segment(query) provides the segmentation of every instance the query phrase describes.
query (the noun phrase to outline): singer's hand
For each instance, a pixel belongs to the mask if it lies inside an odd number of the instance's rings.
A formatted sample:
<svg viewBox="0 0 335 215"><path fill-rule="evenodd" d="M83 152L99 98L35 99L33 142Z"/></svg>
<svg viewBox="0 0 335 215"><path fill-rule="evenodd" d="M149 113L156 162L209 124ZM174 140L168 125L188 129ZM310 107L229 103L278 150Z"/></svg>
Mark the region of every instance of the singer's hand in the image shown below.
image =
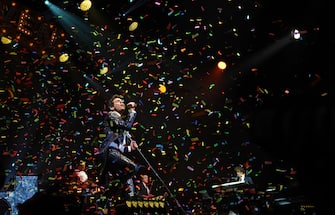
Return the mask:
<svg viewBox="0 0 335 215"><path fill-rule="evenodd" d="M130 109L135 109L136 107L136 103L134 102L129 102L128 104L127 102L127 107Z"/></svg>
<svg viewBox="0 0 335 215"><path fill-rule="evenodd" d="M132 151L136 150L138 147L138 143L137 145L136 141L132 140L130 144L131 148Z"/></svg>

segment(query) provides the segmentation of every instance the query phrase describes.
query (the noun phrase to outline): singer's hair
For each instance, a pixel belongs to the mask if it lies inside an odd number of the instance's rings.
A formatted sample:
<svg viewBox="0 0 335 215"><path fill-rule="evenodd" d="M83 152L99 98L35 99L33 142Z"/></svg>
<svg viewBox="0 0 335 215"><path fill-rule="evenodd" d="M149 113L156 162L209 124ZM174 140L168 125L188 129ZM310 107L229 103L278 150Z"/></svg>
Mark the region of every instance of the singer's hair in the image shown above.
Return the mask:
<svg viewBox="0 0 335 215"><path fill-rule="evenodd" d="M108 108L113 107L114 107L114 102L113 102L116 98L120 98L123 99L123 96L118 94L114 94L108 101Z"/></svg>

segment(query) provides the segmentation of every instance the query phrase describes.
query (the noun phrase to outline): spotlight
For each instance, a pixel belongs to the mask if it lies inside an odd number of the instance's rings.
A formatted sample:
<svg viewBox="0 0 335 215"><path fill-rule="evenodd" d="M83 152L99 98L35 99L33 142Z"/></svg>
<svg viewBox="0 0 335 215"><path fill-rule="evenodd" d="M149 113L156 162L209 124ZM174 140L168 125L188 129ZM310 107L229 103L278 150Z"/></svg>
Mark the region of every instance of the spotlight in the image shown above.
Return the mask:
<svg viewBox="0 0 335 215"><path fill-rule="evenodd" d="M291 35L293 39L298 40L301 38L301 34L299 30L295 29L291 31Z"/></svg>
<svg viewBox="0 0 335 215"><path fill-rule="evenodd" d="M83 0L80 5L80 9L83 11L87 11L91 8L92 4L93 3L89 0Z"/></svg>
<svg viewBox="0 0 335 215"><path fill-rule="evenodd" d="M224 61L219 61L217 65L217 67L221 70L222 70L226 69L227 65Z"/></svg>
<svg viewBox="0 0 335 215"><path fill-rule="evenodd" d="M166 93L166 89L167 90L165 85L160 84L159 87L160 94L161 93Z"/></svg>
<svg viewBox="0 0 335 215"><path fill-rule="evenodd" d="M129 25L129 31L133 31L137 29L138 25L138 22L135 21L133 22Z"/></svg>
<svg viewBox="0 0 335 215"><path fill-rule="evenodd" d="M70 56L66 53L63 54L59 56L59 60L60 62L64 62L68 61L69 57Z"/></svg>
<svg viewBox="0 0 335 215"><path fill-rule="evenodd" d="M6 45L11 43L13 41L8 37L2 36L1 38L1 42Z"/></svg>
<svg viewBox="0 0 335 215"><path fill-rule="evenodd" d="M103 75L107 73L108 71L108 67L104 67L100 69L100 74Z"/></svg>

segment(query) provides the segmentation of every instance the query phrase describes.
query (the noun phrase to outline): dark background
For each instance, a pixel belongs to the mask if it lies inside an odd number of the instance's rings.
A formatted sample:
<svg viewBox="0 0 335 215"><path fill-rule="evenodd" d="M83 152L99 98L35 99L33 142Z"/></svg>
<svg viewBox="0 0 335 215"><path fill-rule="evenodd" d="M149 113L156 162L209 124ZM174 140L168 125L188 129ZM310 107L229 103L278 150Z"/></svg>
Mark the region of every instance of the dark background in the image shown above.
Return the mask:
<svg viewBox="0 0 335 215"><path fill-rule="evenodd" d="M61 175L66 178L69 167L84 159L88 162L93 180L99 165L91 154L103 139L101 125L105 100L113 93L124 94L127 100L137 101L139 114L134 133L145 155L165 181L171 185L170 189L185 201L195 199L197 192L211 178L225 178L232 175L231 166L244 164L261 190L269 186L283 186L292 191L287 198L303 193L301 199L315 203L320 210L328 208L331 201L324 195L331 183L323 178L331 172L331 144L334 127L333 94L332 49L335 43L328 26L326 4L322 1L233 1L160 1L159 5L152 1L94 1L95 10L84 13L78 10L78 2L53 1L57 5L82 20L86 17L85 26L68 18L56 19L42 1L18 1L18 6L11 10L11 1L1 1L1 27L3 36L21 36L9 45L1 44L1 146L2 152L1 171L4 185L15 174L40 174L42 186L47 186L52 178ZM33 31L33 36L28 36L18 30L19 13L29 7L32 15L29 28ZM276 49L288 36L294 27L303 31L302 40L289 42L280 49ZM50 42L50 32L46 31L51 23L57 27L55 42ZM221 59L227 60L228 69L222 72L216 68L216 62ZM129 18L139 21L139 28L132 32L128 32ZM58 56L65 52L70 53L70 60L64 63L57 61ZM79 31L71 31L62 23L67 20ZM110 70L106 75L99 75L99 70L106 65ZM166 93L159 93L160 83L168 87ZM38 16L44 16L44 25L36 21ZM138 154L133 158L143 163L143 159ZM99 34L89 33L94 28ZM129 11L125 17L119 15Z"/></svg>

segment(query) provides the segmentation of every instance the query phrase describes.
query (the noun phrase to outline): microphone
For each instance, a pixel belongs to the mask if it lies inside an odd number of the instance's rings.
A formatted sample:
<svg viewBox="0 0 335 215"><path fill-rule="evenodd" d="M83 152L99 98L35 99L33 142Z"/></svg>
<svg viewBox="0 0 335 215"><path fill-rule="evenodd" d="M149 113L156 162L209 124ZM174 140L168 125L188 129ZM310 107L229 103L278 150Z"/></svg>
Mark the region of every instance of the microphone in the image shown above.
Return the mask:
<svg viewBox="0 0 335 215"><path fill-rule="evenodd" d="M134 102L130 102L128 103L127 104L127 108L131 109L132 108L136 108L137 106L138 105Z"/></svg>

